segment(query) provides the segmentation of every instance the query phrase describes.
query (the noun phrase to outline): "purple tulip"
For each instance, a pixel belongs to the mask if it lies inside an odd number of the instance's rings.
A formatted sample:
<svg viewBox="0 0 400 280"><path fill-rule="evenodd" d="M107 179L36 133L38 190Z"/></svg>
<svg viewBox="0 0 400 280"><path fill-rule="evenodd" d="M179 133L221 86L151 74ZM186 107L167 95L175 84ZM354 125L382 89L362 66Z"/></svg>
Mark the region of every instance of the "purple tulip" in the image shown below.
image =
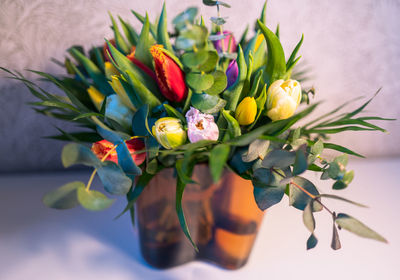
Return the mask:
<svg viewBox="0 0 400 280"><path fill-rule="evenodd" d="M234 37L230 31L223 31L223 34L230 34L223 39L223 51L228 53L235 52L237 48L237 45ZM222 40L213 41L213 43L215 48L218 52L222 52ZM232 40L229 50L228 49L229 44L230 40ZM217 35L221 35L221 32L217 32L216 36Z"/></svg>
<svg viewBox="0 0 400 280"><path fill-rule="evenodd" d="M198 110L192 107L185 115L188 125L188 130L187 134L190 142L193 143L203 140L214 140L214 141L218 140L219 134L219 130L217 124L216 124L212 115L202 113Z"/></svg>
<svg viewBox="0 0 400 280"><path fill-rule="evenodd" d="M239 69L238 71L238 66L236 60L232 60L228 66L227 71L226 69L226 74L228 81L227 88L228 88L236 82L238 75Z"/></svg>

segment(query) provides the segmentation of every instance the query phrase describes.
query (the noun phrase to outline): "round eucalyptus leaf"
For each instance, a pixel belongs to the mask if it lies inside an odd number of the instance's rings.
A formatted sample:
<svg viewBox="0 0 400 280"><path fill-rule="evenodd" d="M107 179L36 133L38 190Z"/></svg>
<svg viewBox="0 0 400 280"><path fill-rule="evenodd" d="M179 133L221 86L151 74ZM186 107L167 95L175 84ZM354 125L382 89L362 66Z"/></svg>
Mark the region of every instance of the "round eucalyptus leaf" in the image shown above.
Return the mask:
<svg viewBox="0 0 400 280"><path fill-rule="evenodd" d="M227 86L228 80L227 82L227 77L225 73L222 71L218 70L212 73L212 74L214 78L214 82L211 88L207 89L205 92L210 95L217 95L223 91L224 91Z"/></svg>
<svg viewBox="0 0 400 280"><path fill-rule="evenodd" d="M203 113L212 114L219 112L226 104L226 101L222 99L217 96L208 95L208 94L203 93L201 94L193 94L191 101L192 105Z"/></svg>
<svg viewBox="0 0 400 280"><path fill-rule="evenodd" d="M87 191L85 187L82 187L78 188L77 193L78 200L83 207L89 210L96 211L98 211L103 210L109 207L115 201L114 199L110 199L100 192L93 190L88 190Z"/></svg>
<svg viewBox="0 0 400 280"><path fill-rule="evenodd" d="M200 70L198 71L209 72L213 70L214 70L218 62L219 58L218 53L215 51L208 51L208 57L206 61L196 69Z"/></svg>
<svg viewBox="0 0 400 280"><path fill-rule="evenodd" d="M183 64L187 67L190 68L196 68L206 62L208 58L208 52L203 50L202 51L194 52L188 52L183 54L181 59Z"/></svg>
<svg viewBox="0 0 400 280"><path fill-rule="evenodd" d="M179 36L176 41L176 47L179 49L188 51L193 49L194 46L199 49L203 48L204 47L208 37L208 31L206 27L198 25L191 25L190 27L181 31Z"/></svg>
<svg viewBox="0 0 400 280"><path fill-rule="evenodd" d="M200 92L204 91L208 89L212 86L214 82L214 78L211 74L207 74L195 73L192 72L186 75L186 81L189 86L190 87L196 92Z"/></svg>
<svg viewBox="0 0 400 280"><path fill-rule="evenodd" d="M75 182L68 183L46 194L43 198L43 203L48 207L56 209L68 209L76 207L79 203L77 199L77 194L76 192L78 188L85 188L85 183L77 181Z"/></svg>

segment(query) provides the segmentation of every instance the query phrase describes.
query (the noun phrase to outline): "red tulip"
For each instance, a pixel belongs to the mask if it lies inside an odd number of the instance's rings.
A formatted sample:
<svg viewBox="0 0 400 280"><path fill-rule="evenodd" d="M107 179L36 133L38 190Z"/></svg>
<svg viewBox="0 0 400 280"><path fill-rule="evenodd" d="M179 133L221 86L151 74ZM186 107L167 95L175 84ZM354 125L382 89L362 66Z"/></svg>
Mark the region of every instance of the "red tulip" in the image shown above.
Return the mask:
<svg viewBox="0 0 400 280"><path fill-rule="evenodd" d="M132 156L132 158L136 165L139 165L143 163L146 157L146 153L144 151L136 154L135 152L140 151L145 149L145 146L142 140L136 138L126 141L126 144L130 153ZM99 159L103 159L110 151L114 146L112 143L106 140L102 140L93 144L91 150ZM115 148L107 157L105 160L114 162L118 164L118 156Z"/></svg>
<svg viewBox="0 0 400 280"><path fill-rule="evenodd" d="M162 51L163 45L154 45L149 49L155 63L155 70L158 84L162 94L164 95L164 97L170 101L179 102L185 99L187 96L188 91L185 82L184 74L176 62Z"/></svg>
<svg viewBox="0 0 400 280"><path fill-rule="evenodd" d="M155 80L157 80L155 73L146 65L136 58L135 57L135 46L133 46L132 49L131 53L127 55L127 58L133 63L141 69L148 75L154 79Z"/></svg>

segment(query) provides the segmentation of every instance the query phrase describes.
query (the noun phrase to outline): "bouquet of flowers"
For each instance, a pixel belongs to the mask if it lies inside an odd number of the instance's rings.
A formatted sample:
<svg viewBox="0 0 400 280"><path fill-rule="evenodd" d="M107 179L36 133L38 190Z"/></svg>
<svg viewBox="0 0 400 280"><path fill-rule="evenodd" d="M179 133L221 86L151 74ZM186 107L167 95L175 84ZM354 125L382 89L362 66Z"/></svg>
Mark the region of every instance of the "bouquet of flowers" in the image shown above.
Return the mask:
<svg viewBox="0 0 400 280"><path fill-rule="evenodd" d="M202 0L205 5L217 7L217 17L211 17L211 30L203 17L197 17L198 9L190 7L173 19L173 32L167 31L167 16L165 4L156 23L150 22L149 18L132 11L134 15L143 25L139 33L126 21L119 17L119 24L110 14L114 36L102 46L95 47L86 52L79 46L73 46L68 51L69 55L61 65L66 68L68 76L55 76L44 72L32 71L62 90L66 96L51 94L25 78L22 74L4 69L13 78L23 82L38 101L31 103L38 113L74 123L87 130L70 133L60 129L61 134L53 138L71 141L62 151L62 162L65 167L81 164L95 168L88 182L72 182L58 188L44 196L45 205L58 209L67 209L80 205L89 210L104 210L115 201L109 195L126 195L128 203L121 214L134 211L135 202L154 176L164 169L174 168L176 180L176 210L182 230L195 249L182 206L182 197L187 184L193 184L192 173L195 166L202 163L207 165L213 181L218 182L226 169L253 183L255 203L262 211L278 203L287 195L291 206L302 211L304 224L310 232L307 249L316 247L314 212L324 210L331 214L334 227L332 249L341 248L337 228L347 230L360 236L387 242L383 237L350 215L332 211L325 204L325 200L336 199L359 206L363 205L334 194L321 193L313 183L301 175L307 171L319 173L321 180L333 180L332 190L342 190L351 183L354 173L347 169L348 155L363 157L348 148L329 142L329 135L347 131L385 131L381 127L371 124L371 120L390 120L374 116L359 116L372 98L353 111L343 113L339 112L347 103L302 125L295 125L310 115L319 104L310 101L315 90L302 87L301 83L306 78L305 73L294 69L300 59L298 53L303 41L303 36L286 60L279 37L279 28L274 32L267 27L265 21L266 4L255 26L255 34L248 39L249 27L237 42L232 33L224 29L225 19L219 9L231 7L225 2L211 0ZM96 173L100 179L108 196L91 186ZM326 149L335 150L341 154L334 158L325 158L322 153Z"/></svg>

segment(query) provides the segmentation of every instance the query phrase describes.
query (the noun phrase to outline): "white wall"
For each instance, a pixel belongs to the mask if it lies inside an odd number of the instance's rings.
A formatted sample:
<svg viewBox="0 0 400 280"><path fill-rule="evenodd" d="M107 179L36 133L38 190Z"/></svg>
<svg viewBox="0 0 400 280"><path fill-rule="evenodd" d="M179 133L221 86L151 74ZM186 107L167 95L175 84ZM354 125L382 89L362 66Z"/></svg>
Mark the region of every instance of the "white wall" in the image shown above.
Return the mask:
<svg viewBox="0 0 400 280"><path fill-rule="evenodd" d="M330 101L324 103L321 112L340 104L345 100L362 95L371 96L379 87L383 87L380 95L372 102L369 112L388 117L399 118L400 95L400 34L398 30L400 23L400 0L354 0L350 1L292 0L269 0L268 24L271 29L280 21L282 42L286 51L292 50L302 33L306 34L301 53L305 62L312 69L313 79L312 83L318 91L316 99ZM62 69L50 62L51 56L63 60L66 49L73 44L82 44L88 47L97 44L102 44L104 37L111 38L107 11L120 15L139 27L138 21L130 13L131 8L143 13L148 10L152 19L160 10L162 1L120 0L116 1L72 0L61 1L39 0L0 0L0 66L21 70L27 68L61 74ZM56 134L53 124L59 123L33 113L25 103L33 100L22 86L0 78L0 171L50 169L59 168L59 155L62 144L53 141L40 139L40 136ZM397 147L400 137L400 127L398 121L382 124L391 134L371 133L343 134L334 138L338 142L344 144L368 156L399 156L400 151ZM222 9L223 16L229 16L226 28L235 32L238 38L247 23L252 23L261 11L263 0L249 1L230 0L233 9ZM206 18L215 15L215 9L202 6L201 1L189 1L167 0L167 6L169 19L189 5L199 5Z"/></svg>

